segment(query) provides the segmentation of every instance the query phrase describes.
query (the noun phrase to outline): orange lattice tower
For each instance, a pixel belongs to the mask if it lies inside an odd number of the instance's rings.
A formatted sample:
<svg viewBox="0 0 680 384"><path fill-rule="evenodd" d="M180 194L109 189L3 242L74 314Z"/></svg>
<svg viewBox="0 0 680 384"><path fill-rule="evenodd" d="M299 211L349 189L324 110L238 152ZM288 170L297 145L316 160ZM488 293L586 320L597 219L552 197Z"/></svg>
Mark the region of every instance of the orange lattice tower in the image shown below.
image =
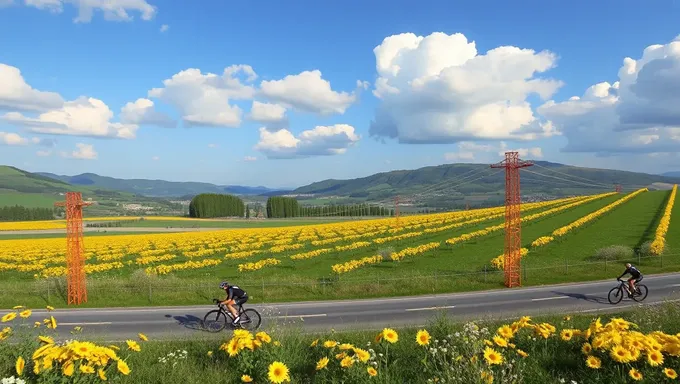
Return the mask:
<svg viewBox="0 0 680 384"><path fill-rule="evenodd" d="M89 205L92 203L82 201L82 197L80 192L66 192L66 202L56 202L55 206L65 206L67 225L67 286L68 304L74 304L78 305L87 301L86 278L84 267L85 260L84 254L82 211L83 206Z"/></svg>
<svg viewBox="0 0 680 384"><path fill-rule="evenodd" d="M622 188L620 184L616 184L615 187L615 191L616 193L620 193L622 192Z"/></svg>
<svg viewBox="0 0 680 384"><path fill-rule="evenodd" d="M493 168L505 168L505 232L504 265L505 283L506 287L516 287L521 286L520 262L521 256L521 218L520 209L521 205L520 192L520 169L534 164L527 161L520 160L518 152L506 152L504 161L490 166Z"/></svg>

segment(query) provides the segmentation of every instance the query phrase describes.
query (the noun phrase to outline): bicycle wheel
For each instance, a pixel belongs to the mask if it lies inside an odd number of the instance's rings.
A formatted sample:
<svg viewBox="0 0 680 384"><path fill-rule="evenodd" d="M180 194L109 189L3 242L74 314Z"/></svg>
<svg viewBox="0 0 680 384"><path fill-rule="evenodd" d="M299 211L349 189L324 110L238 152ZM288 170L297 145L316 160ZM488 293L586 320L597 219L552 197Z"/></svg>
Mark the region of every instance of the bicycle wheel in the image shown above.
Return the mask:
<svg viewBox="0 0 680 384"><path fill-rule="evenodd" d="M248 330L253 330L258 329L261 324L261 317L259 313L254 309L246 309L241 316L240 326Z"/></svg>
<svg viewBox="0 0 680 384"><path fill-rule="evenodd" d="M227 317L221 310L213 310L208 312L205 316L203 320L203 327L210 332L220 332L226 327L228 322Z"/></svg>
<svg viewBox="0 0 680 384"><path fill-rule="evenodd" d="M648 294L648 290L646 286L641 284L637 284L637 291L632 297L636 302L640 302L644 300L647 296Z"/></svg>
<svg viewBox="0 0 680 384"><path fill-rule="evenodd" d="M623 298L623 292L621 287L615 287L610 290L608 295L608 299L611 304L618 304Z"/></svg>

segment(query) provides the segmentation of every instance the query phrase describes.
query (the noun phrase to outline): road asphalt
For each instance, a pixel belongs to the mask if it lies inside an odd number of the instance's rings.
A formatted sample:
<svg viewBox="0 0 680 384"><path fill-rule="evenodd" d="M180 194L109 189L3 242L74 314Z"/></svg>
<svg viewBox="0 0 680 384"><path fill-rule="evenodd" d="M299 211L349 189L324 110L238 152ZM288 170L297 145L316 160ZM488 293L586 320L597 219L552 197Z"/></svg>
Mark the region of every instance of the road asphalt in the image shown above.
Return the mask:
<svg viewBox="0 0 680 384"><path fill-rule="evenodd" d="M538 315L588 313L594 314L629 309L640 304L626 297L617 306L609 303L607 298L608 292L618 284L615 279L603 281L462 293L386 298L270 304L246 304L244 308L254 308L262 314L262 330L276 326L299 327L305 332L354 329L379 329L383 327L416 326L425 326L438 314L445 313L454 320L482 320L512 318L524 315L534 316ZM202 321L205 314L216 307L212 305L203 306L82 309L58 309L52 312L59 324L57 330L59 339L72 337L69 333L76 326L82 327L84 335L95 340L118 341L136 337L139 331L154 339L183 338L226 338L226 332L212 333L203 330ZM649 289L649 294L642 304L656 304L672 301L680 301L680 273L646 276L642 281ZM50 315L44 310L35 310L29 322L40 321ZM2 310L0 316L8 312Z"/></svg>

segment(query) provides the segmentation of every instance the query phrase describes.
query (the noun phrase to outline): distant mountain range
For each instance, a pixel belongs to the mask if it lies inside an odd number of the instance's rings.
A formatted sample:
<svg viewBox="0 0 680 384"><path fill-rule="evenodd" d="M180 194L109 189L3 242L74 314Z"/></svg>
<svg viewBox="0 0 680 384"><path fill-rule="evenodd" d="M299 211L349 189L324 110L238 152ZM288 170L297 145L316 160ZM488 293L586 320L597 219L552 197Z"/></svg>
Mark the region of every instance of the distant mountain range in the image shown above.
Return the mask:
<svg viewBox="0 0 680 384"><path fill-rule="evenodd" d="M122 179L98 175L93 173L85 173L73 176L58 175L50 173L39 172L35 174L45 177L78 186L84 186L102 188L127 192L152 197L163 197L167 198L172 197L188 197L203 193L225 193L239 195L259 195L279 192L282 193L288 192L273 189L261 186L254 187L234 185L217 185L209 183L195 182L176 182L160 180L140 179Z"/></svg>
<svg viewBox="0 0 680 384"><path fill-rule="evenodd" d="M679 177L680 179L680 171L676 171L672 172L667 172L662 174L662 176L671 177Z"/></svg>
<svg viewBox="0 0 680 384"><path fill-rule="evenodd" d="M504 172L496 172L485 164L462 164L458 163L426 167L413 170L400 170L381 173L361 178L346 180L328 179L295 189L291 194L322 196L332 196L361 198L376 201L398 195L404 196L415 195L436 196L450 198L455 195L463 196L476 195L496 195L501 197L505 187ZM553 196L586 193L614 189L614 184L620 184L625 188L636 188L650 186L655 183L680 183L680 177L663 176L625 171L578 167L543 161L534 161L535 165L521 172L522 194L548 194Z"/></svg>

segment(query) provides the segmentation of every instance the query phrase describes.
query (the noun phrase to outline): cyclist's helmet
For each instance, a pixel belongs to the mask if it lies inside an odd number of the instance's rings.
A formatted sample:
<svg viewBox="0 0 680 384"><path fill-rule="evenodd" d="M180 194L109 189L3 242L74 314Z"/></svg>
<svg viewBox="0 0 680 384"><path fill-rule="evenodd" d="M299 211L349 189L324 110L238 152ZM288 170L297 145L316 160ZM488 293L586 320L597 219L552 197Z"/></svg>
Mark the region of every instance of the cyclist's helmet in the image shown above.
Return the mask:
<svg viewBox="0 0 680 384"><path fill-rule="evenodd" d="M224 281L220 283L220 289L226 289L224 288L228 287L229 283L226 281Z"/></svg>

